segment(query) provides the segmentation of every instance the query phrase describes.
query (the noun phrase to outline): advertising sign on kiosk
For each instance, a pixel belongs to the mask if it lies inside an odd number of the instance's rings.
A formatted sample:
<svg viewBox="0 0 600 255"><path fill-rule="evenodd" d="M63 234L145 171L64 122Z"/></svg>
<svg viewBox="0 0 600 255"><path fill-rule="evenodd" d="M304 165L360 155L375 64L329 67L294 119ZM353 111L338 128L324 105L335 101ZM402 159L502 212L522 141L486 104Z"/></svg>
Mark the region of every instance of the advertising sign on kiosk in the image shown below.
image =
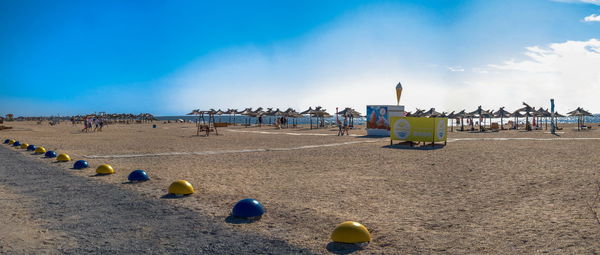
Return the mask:
<svg viewBox="0 0 600 255"><path fill-rule="evenodd" d="M391 129L390 136L390 143L392 144L393 140L398 140L414 142L430 142L433 144L436 142L442 142L446 143L447 139L447 128L448 118L438 118L416 117L390 117L390 124Z"/></svg>
<svg viewBox="0 0 600 255"><path fill-rule="evenodd" d="M372 136L390 136L390 117L400 117L404 116L404 106L388 105L367 105L366 117L366 121L367 135Z"/></svg>

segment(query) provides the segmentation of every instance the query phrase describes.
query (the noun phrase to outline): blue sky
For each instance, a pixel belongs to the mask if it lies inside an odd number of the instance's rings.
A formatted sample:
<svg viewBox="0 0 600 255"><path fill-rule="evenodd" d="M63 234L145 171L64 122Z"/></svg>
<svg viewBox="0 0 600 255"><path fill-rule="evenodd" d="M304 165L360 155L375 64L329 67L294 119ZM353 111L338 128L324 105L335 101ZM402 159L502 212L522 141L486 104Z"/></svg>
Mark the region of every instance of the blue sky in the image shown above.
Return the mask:
<svg viewBox="0 0 600 255"><path fill-rule="evenodd" d="M349 106L362 110L368 104L395 104L394 86L399 80L405 87L402 103L409 109L434 107L446 111L476 108L478 104L492 109L504 105L515 109L523 101L545 107L550 97L556 98L560 111L564 112L579 105L600 113L600 102L590 95L600 95L600 76L596 64L600 65L600 17L597 22L594 14L600 14L600 1L593 0L411 1L37 1L18 1L0 1L0 114L32 115L77 114L99 111L116 112L149 112L159 115L183 114L194 108L294 107L302 110L310 106L321 105L328 109Z"/></svg>

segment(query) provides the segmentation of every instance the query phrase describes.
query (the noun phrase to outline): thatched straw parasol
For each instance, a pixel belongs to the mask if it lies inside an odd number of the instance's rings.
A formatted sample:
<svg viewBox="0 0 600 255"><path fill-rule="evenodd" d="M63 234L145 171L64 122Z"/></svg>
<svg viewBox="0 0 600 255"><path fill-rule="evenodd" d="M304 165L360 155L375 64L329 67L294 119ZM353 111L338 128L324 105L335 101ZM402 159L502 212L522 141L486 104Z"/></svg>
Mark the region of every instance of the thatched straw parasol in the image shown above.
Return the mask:
<svg viewBox="0 0 600 255"><path fill-rule="evenodd" d="M451 128L451 133L453 130L454 122L455 121L453 120L457 118L455 112L456 111L453 111L445 116L449 119Z"/></svg>
<svg viewBox="0 0 600 255"><path fill-rule="evenodd" d="M589 112L580 107L577 107L577 109L567 113L570 116L577 116L578 118L578 130L581 130L582 127L584 127L584 117L587 116L594 116Z"/></svg>
<svg viewBox="0 0 600 255"><path fill-rule="evenodd" d="M538 118L544 118L545 126L544 128L547 130L548 128L548 118L551 118L552 116L552 115L548 110L548 109L539 108L535 113Z"/></svg>
<svg viewBox="0 0 600 255"><path fill-rule="evenodd" d="M314 111L314 114L317 118L318 121L320 119L319 127L324 127L325 125L324 117L325 118L331 117L331 115L330 114L325 111L327 110L321 107L322 106L317 106Z"/></svg>
<svg viewBox="0 0 600 255"><path fill-rule="evenodd" d="M493 114L486 110L483 110L481 106L477 106L479 107L474 111L469 113L473 117L478 117L479 119L479 126L480 132L484 131L484 123L483 125L484 118L489 118L493 117ZM472 118L471 119L472 130L474 129L473 127Z"/></svg>
<svg viewBox="0 0 600 255"><path fill-rule="evenodd" d="M501 120L501 129L504 130L503 119L503 118L507 118L511 116L510 112L509 112L503 109L506 107L500 107L497 111L493 113L494 117L502 119Z"/></svg>
<svg viewBox="0 0 600 255"><path fill-rule="evenodd" d="M523 103L521 103L525 106L517 110L514 112L525 113L522 115L526 117L526 130L528 131L532 131L531 126L529 122L529 117L532 117L532 112L535 112L535 108L531 107L531 106L524 102Z"/></svg>
<svg viewBox="0 0 600 255"><path fill-rule="evenodd" d="M463 110L459 112L454 115L455 118L460 118L460 121L461 127L460 131L464 131L464 118L467 118L468 116L464 108Z"/></svg>
<svg viewBox="0 0 600 255"><path fill-rule="evenodd" d="M310 125L310 129L314 128L313 127L312 122L312 117L314 113L314 109L313 111L312 107L309 107L308 109L300 113L302 115L308 115L309 117Z"/></svg>

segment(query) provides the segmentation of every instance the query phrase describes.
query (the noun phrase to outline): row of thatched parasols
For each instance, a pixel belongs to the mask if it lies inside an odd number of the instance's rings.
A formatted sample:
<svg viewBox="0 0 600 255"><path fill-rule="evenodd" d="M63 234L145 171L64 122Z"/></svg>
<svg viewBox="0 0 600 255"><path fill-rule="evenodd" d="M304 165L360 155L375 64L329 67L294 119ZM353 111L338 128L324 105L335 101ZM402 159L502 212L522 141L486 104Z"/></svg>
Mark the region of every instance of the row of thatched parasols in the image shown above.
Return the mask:
<svg viewBox="0 0 600 255"><path fill-rule="evenodd" d="M464 130L464 119L470 119L471 130L474 130L473 119L479 118L479 124L480 131L483 131L485 125L483 124L486 119L490 119L491 124L491 118L501 118L500 128L504 129L503 118L515 118L514 124L513 128L518 129L518 118L526 118L526 129L531 130L530 118L538 123L541 117L546 121L546 127L547 129L548 119L554 118L565 117L565 116L556 112L552 115L547 109L541 108L536 109L525 103L523 103L524 107L518 109L511 113L505 110L505 107L500 107L497 111L485 110L480 106L474 111L467 113L465 109L459 112L454 112L449 113L443 112L441 113L432 108L428 111L417 109L414 113L408 112L406 116L421 117L447 117L447 118L460 120L461 130ZM567 113L570 116L578 116L578 130L584 125L584 116L594 116L589 112L580 107L575 110Z"/></svg>
<svg viewBox="0 0 600 255"><path fill-rule="evenodd" d="M240 111L237 109L228 109L224 111L220 109L216 110L212 109L203 111L196 109L186 115L196 115L200 117L207 116L215 116L228 115L229 123L236 123L236 117L237 115L249 117L253 117L259 126L265 123L272 124L276 118L284 118L292 120L292 125L296 127L298 118L309 117L310 121L310 128L313 129L313 118L316 118L316 127L325 127L325 119L333 116L320 106L314 108L310 107L306 111L299 112L291 108L283 111L278 108L274 109L269 107L265 109L261 107L255 109L249 108ZM336 114L350 118L350 123L353 124L353 119L361 116L361 114L352 108L346 108ZM247 117L244 124L249 126L252 119ZM262 122L265 120L266 118L266 122Z"/></svg>
<svg viewBox="0 0 600 255"><path fill-rule="evenodd" d="M136 114L118 113L93 113L95 114L80 115L72 116L72 120L76 121L80 121L87 118L101 118L105 119L109 123L120 123L141 122L151 122L157 119L152 114L148 113L142 113L135 115Z"/></svg>

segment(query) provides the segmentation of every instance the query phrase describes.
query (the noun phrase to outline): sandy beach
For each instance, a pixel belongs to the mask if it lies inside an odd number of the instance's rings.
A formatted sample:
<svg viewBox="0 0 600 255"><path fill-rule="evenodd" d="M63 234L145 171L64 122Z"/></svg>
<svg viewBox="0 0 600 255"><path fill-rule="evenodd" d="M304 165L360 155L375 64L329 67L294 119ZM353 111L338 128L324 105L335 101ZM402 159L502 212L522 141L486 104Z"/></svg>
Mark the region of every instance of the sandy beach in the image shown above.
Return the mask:
<svg viewBox="0 0 600 255"><path fill-rule="evenodd" d="M2 139L10 138L69 154L74 159L86 159L92 167L82 171L71 169L72 163L58 163L26 151L3 145L12 151L17 151L33 163L63 169L65 174L45 176L49 179L66 177L77 184L78 189L58 192L85 192L86 187L97 185L113 187L146 200L188 211L192 215L201 215L221 225L227 231L249 233L271 240L281 240L290 246L316 253L398 254L431 253L471 254L511 254L534 253L575 254L600 252L600 226L586 203L592 203L600 177L597 172L600 164L600 127L585 131L576 131L574 126L564 126L557 137L544 130L527 132L519 130L480 133L464 132L450 132L447 146L412 148L405 145L390 146L389 138L366 137L362 128L350 131L353 136L338 137L334 129L276 129L272 127L231 127L219 129L219 136L195 136L194 123L157 123L157 129L150 124L119 124L106 127L103 132L81 133L81 127L66 122L56 126L39 125L34 122L10 122L13 129L0 131ZM19 226L41 234L16 236L20 241L9 250L4 243L0 251L22 253L37 252L38 243L54 234L70 241L69 247L85 245L76 239L69 239L70 232L45 234L50 223L44 223L36 214L53 206L42 200L20 203L23 189L8 188L20 182L16 179L2 183L3 210L19 211ZM349 250L330 244L329 236L336 225L345 220L361 221L370 231L374 239L368 246ZM265 205L267 213L261 220L250 224L233 224L226 221L234 202L248 197L257 199ZM194 185L198 193L179 199L163 199L170 182L184 178ZM132 185L123 184L133 169L145 169L153 179L149 182ZM112 165L117 174L92 178L95 167L105 163ZM14 223L10 214L2 213L0 223ZM57 245L46 245L47 252L66 250ZM0 235L6 236L13 228L3 226ZM125 206L112 214L128 213ZM600 212L600 203L591 206ZM43 189L45 184L41 181L38 188Z"/></svg>

